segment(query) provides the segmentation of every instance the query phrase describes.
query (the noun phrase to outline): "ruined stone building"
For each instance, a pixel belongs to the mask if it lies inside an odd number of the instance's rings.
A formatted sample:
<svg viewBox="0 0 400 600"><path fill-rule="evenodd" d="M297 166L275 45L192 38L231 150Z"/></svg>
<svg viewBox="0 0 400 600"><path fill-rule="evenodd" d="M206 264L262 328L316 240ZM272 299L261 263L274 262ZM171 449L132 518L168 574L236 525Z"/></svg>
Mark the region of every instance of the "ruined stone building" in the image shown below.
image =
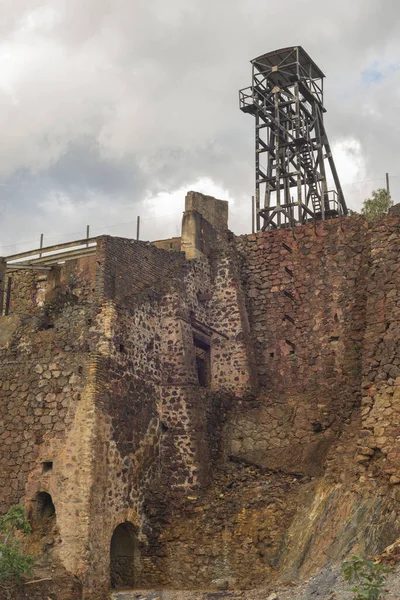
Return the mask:
<svg viewBox="0 0 400 600"><path fill-rule="evenodd" d="M29 598L55 597L59 599L103 600L111 587L139 587L212 588L221 579L234 588L248 588L279 577L283 581L309 575L322 565L342 558L351 551L377 553L400 536L400 262L400 218L390 216L371 226L359 215L236 237L227 229L228 203L191 192L187 195L181 237L152 243L106 236L1 259L0 380L0 503L2 513L15 503L26 505L34 529L27 548L37 556L38 579L47 580L29 588Z"/></svg>

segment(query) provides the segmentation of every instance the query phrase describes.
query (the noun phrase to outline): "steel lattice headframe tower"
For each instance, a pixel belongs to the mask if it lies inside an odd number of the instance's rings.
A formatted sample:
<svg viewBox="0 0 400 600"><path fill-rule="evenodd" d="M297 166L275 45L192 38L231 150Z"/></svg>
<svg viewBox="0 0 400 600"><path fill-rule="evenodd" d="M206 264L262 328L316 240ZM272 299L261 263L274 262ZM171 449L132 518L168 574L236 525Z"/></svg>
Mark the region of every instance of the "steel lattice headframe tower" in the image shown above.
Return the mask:
<svg viewBox="0 0 400 600"><path fill-rule="evenodd" d="M348 213L323 122L323 81L324 75L301 46L273 51L252 60L252 86L239 91L241 111L255 115L255 175L256 181L255 210L257 231L301 224L311 220L322 220ZM328 190L327 172L328 165L335 188Z"/></svg>

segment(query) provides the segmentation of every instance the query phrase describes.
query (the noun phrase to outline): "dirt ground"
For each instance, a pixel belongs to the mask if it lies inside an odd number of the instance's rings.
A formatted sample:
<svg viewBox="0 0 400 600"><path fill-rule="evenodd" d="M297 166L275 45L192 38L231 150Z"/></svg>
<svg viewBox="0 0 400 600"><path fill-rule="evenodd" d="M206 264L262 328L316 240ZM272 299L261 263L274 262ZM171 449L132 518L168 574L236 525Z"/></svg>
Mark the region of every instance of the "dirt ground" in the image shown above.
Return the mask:
<svg viewBox="0 0 400 600"><path fill-rule="evenodd" d="M352 600L353 595L348 586L344 581L339 570L334 568L328 568L322 570L315 576L299 585L277 588L272 592L270 588L262 587L247 591L204 591L200 592L163 590L154 591L116 592L111 596L112 600L236 600ZM387 585L388 593L381 600L400 600L400 567L397 567L387 578Z"/></svg>

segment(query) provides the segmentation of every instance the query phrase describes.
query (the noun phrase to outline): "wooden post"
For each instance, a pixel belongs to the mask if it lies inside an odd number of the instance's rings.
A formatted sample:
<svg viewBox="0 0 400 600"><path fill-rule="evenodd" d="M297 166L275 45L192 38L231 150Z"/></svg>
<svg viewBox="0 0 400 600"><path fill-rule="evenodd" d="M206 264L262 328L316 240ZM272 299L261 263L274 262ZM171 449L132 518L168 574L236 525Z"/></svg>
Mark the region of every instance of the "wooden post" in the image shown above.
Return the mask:
<svg viewBox="0 0 400 600"><path fill-rule="evenodd" d="M43 247L43 241L44 235L45 234L41 233L40 238L40 249L44 248ZM42 253L40 251L39 256L40 257L42 257Z"/></svg>
<svg viewBox="0 0 400 600"><path fill-rule="evenodd" d="M390 197L390 188L389 179L389 175L390 174L386 173L386 190L389 197Z"/></svg>
<svg viewBox="0 0 400 600"><path fill-rule="evenodd" d="M140 228L140 216L138 216L137 219L137 230L136 239L139 240Z"/></svg>

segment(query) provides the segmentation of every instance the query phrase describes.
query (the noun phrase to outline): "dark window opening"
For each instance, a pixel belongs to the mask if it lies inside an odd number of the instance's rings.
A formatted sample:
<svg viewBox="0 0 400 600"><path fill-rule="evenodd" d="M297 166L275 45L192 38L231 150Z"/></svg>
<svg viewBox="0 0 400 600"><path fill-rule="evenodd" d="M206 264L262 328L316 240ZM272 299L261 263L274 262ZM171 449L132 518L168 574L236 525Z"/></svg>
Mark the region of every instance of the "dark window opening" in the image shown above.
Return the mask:
<svg viewBox="0 0 400 600"><path fill-rule="evenodd" d="M52 471L53 467L53 462L51 461L44 461L46 462L42 462L42 469L43 473L48 473L46 472Z"/></svg>
<svg viewBox="0 0 400 600"><path fill-rule="evenodd" d="M211 375L210 352L210 346L205 340L195 336L194 341L196 360L196 369L198 378L198 382L201 387L209 387L211 380Z"/></svg>
<svg viewBox="0 0 400 600"><path fill-rule="evenodd" d="M133 525L128 521L117 526L112 536L110 547L110 572L111 588L116 589L127 587L134 587L138 585L140 572L140 552L138 540Z"/></svg>
<svg viewBox="0 0 400 600"><path fill-rule="evenodd" d="M270 352L270 357L273 358L274 358L274 352Z"/></svg>

